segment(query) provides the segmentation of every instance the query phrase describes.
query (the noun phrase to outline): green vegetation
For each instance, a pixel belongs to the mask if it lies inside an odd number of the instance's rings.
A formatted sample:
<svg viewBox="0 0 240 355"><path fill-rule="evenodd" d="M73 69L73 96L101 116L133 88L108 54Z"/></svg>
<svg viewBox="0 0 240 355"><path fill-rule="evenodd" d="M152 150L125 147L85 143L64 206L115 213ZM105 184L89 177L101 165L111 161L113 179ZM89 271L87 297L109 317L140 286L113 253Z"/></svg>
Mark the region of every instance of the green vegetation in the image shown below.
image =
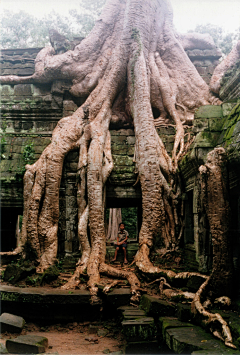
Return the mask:
<svg viewBox="0 0 240 355"><path fill-rule="evenodd" d="M223 29L219 26L218 26L211 24L208 24L204 25L197 25L194 31L188 31L191 32L207 33L211 35L217 47L219 47L222 51L224 55L225 55L229 54L231 50L236 43L239 38L240 40L240 28L239 26L238 30L233 33L224 33Z"/></svg>
<svg viewBox="0 0 240 355"><path fill-rule="evenodd" d="M125 224L125 228L128 232L129 234L129 238L137 238L137 207L132 207L128 208L122 208L122 220Z"/></svg>
<svg viewBox="0 0 240 355"><path fill-rule="evenodd" d="M23 166L18 168L18 170L16 174L16 178L18 181L22 181L23 179L24 174L26 170L25 165L28 164L33 164L35 159L35 153L33 145L33 142L27 142L23 147L22 155L23 165Z"/></svg>
<svg viewBox="0 0 240 355"><path fill-rule="evenodd" d="M2 134L0 143L1 147L1 159L5 159L6 158L4 154L6 150L6 147L5 147L7 143L6 141L5 134L7 126L6 119L4 119L1 124Z"/></svg>
<svg viewBox="0 0 240 355"><path fill-rule="evenodd" d="M75 37L85 37L90 32L94 25L94 23L97 19L106 0L95 0L90 2L87 0L79 0L79 9L70 10L66 16L60 16L57 12L53 11L44 17L39 19L23 11L15 13L8 10L3 10L1 18L1 44L2 48L20 48L43 47L49 44L49 30L54 29L72 41Z"/></svg>

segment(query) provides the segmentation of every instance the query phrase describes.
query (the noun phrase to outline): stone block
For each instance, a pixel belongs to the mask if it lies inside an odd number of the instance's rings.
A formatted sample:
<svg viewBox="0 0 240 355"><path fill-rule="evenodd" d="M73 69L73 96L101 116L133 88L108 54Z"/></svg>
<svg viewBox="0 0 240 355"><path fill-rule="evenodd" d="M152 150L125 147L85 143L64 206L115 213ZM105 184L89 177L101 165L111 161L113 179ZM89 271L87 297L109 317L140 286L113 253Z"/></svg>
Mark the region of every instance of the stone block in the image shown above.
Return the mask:
<svg viewBox="0 0 240 355"><path fill-rule="evenodd" d="M127 139L127 144L130 145L135 145L135 136L128 136Z"/></svg>
<svg viewBox="0 0 240 355"><path fill-rule="evenodd" d="M16 354L37 354L44 353L48 347L48 339L44 337L40 336L30 335L23 335L13 339L8 339L6 342L6 347L9 353Z"/></svg>
<svg viewBox="0 0 240 355"><path fill-rule="evenodd" d="M31 84L19 84L14 86L14 95L17 96L32 96L32 88Z"/></svg>
<svg viewBox="0 0 240 355"><path fill-rule="evenodd" d="M35 273L36 271L36 267L32 266L28 267L25 267L13 264L9 264L5 270L3 280L13 284L20 280L25 278Z"/></svg>
<svg viewBox="0 0 240 355"><path fill-rule="evenodd" d="M0 317L0 324L1 332L20 333L24 327L25 321L23 318L12 314L7 313L3 313Z"/></svg>
<svg viewBox="0 0 240 355"><path fill-rule="evenodd" d="M190 327L185 327L166 329L166 342L169 348L177 354L191 354L195 351L200 350L204 350L206 355L206 351L213 351L219 354L222 354L226 349L225 345L220 341L213 338L211 334L207 333L201 328L197 326ZM240 352L232 350L234 354Z"/></svg>
<svg viewBox="0 0 240 355"><path fill-rule="evenodd" d="M73 111L73 112L77 110L78 106L71 100L64 100L63 103L63 110L68 111Z"/></svg>
<svg viewBox="0 0 240 355"><path fill-rule="evenodd" d="M231 112L233 108L236 104L235 102L230 102L232 103L224 103L222 104L223 116L228 116Z"/></svg>
<svg viewBox="0 0 240 355"><path fill-rule="evenodd" d="M191 311L191 307L192 306L179 303L177 306L177 316L179 321L184 322L188 322L192 317Z"/></svg>
<svg viewBox="0 0 240 355"><path fill-rule="evenodd" d="M129 304L130 299L131 295L130 289L114 289L113 291L109 292L106 296L106 301L110 303L112 305L117 308L124 305Z"/></svg>
<svg viewBox="0 0 240 355"><path fill-rule="evenodd" d="M14 94L14 88L10 85L3 85L0 87L1 91L1 95L2 97L5 96L13 96Z"/></svg>
<svg viewBox="0 0 240 355"><path fill-rule="evenodd" d="M137 319L128 319L123 321L122 323L123 333L128 341L143 341L154 340L156 336L156 328L153 317L141 317Z"/></svg>
<svg viewBox="0 0 240 355"><path fill-rule="evenodd" d="M145 311L148 316L160 317L161 316L173 316L175 313L175 306L172 304L159 298L147 295L143 295L141 298L140 307Z"/></svg>
<svg viewBox="0 0 240 355"><path fill-rule="evenodd" d="M161 330L162 339L164 340L166 335L166 330L170 328L187 327L191 327L192 325L192 324L181 321L180 322L177 318L169 317L160 317L158 323L158 325Z"/></svg>
<svg viewBox="0 0 240 355"><path fill-rule="evenodd" d="M0 354L8 354L8 352L6 348L3 344L0 344Z"/></svg>
<svg viewBox="0 0 240 355"><path fill-rule="evenodd" d="M196 119L201 118L221 118L223 117L223 113L222 108L220 105L207 105L205 106L201 106L195 113L195 117Z"/></svg>
<svg viewBox="0 0 240 355"><path fill-rule="evenodd" d="M195 133L209 129L208 128L208 119L206 118L202 119L197 119L193 120L193 132Z"/></svg>
<svg viewBox="0 0 240 355"><path fill-rule="evenodd" d="M224 119L220 118L212 118L208 119L208 125L209 131L214 132L221 132L223 124L224 124Z"/></svg>
<svg viewBox="0 0 240 355"><path fill-rule="evenodd" d="M134 309L126 310L123 312L123 316L125 320L132 320L136 319L135 320L142 317L145 317L145 312L143 310L132 308Z"/></svg>
<svg viewBox="0 0 240 355"><path fill-rule="evenodd" d="M194 143L194 148L195 148L202 147L200 148L210 147L214 148L216 145L219 138L219 134L220 133L203 131L204 132L199 132L196 136Z"/></svg>

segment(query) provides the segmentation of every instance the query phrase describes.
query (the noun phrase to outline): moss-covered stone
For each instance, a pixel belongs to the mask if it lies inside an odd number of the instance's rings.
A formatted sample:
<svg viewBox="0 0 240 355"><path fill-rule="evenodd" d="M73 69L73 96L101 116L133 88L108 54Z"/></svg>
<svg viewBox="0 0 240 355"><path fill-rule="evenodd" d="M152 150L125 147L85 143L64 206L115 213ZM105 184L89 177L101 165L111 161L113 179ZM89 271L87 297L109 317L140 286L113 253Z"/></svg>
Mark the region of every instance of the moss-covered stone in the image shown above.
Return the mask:
<svg viewBox="0 0 240 355"><path fill-rule="evenodd" d="M221 106L213 105L207 105L205 106L201 106L195 113L195 118L221 118L223 117L223 113L222 108Z"/></svg>
<svg viewBox="0 0 240 355"><path fill-rule="evenodd" d="M149 317L150 316L157 317L157 318L161 316L171 316L175 314L175 306L172 304L166 301L159 299L159 298L147 295L143 295L141 298L140 305L141 309L143 309Z"/></svg>
<svg viewBox="0 0 240 355"><path fill-rule="evenodd" d="M151 317L141 317L137 319L132 319L124 320L122 323L123 332L125 336L128 341L143 341L152 340L155 338L157 330L154 321L155 320Z"/></svg>
<svg viewBox="0 0 240 355"><path fill-rule="evenodd" d="M56 265L51 265L53 266L49 266L43 274L40 281L41 285L43 283L48 283L52 281L57 279L60 273L58 267L57 269Z"/></svg>
<svg viewBox="0 0 240 355"><path fill-rule="evenodd" d="M211 132L207 131L203 131L203 132L198 133L195 139L194 144L194 148L203 147L210 147L214 148L216 145L219 138L219 133Z"/></svg>
<svg viewBox="0 0 240 355"><path fill-rule="evenodd" d="M170 317L160 317L158 320L158 326L160 330L162 337L162 339L165 339L166 335L166 330L170 328L187 327L192 327L193 325L189 323L180 321L176 318Z"/></svg>

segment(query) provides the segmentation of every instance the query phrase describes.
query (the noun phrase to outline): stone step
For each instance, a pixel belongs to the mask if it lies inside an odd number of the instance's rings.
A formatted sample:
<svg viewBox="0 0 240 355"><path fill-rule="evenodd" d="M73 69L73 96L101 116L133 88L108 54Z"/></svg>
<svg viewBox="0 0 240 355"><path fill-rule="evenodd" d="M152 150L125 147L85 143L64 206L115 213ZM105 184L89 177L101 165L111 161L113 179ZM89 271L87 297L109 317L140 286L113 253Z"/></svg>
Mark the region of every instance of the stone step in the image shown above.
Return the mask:
<svg viewBox="0 0 240 355"><path fill-rule="evenodd" d="M125 320L136 319L143 317L146 317L145 312L143 310L139 309L134 309L134 308L131 310L126 310L123 312L123 316Z"/></svg>
<svg viewBox="0 0 240 355"><path fill-rule="evenodd" d="M174 316L176 312L175 307L175 305L169 302L163 300L158 297L146 295L141 296L140 308L144 310L147 316L152 316L156 318L163 316Z"/></svg>
<svg viewBox="0 0 240 355"><path fill-rule="evenodd" d="M24 327L25 321L23 318L9 313L3 313L0 317L0 326L1 332L20 333Z"/></svg>
<svg viewBox="0 0 240 355"><path fill-rule="evenodd" d="M123 321L122 323L123 333L125 336L127 341L130 342L146 341L155 340L157 332L157 330L156 326L152 317L141 317L137 319L128 319Z"/></svg>
<svg viewBox="0 0 240 355"><path fill-rule="evenodd" d="M48 347L48 339L44 337L40 336L32 335L23 335L13 339L8 339L6 342L6 347L9 353L16 354L37 354L44 353Z"/></svg>
<svg viewBox="0 0 240 355"><path fill-rule="evenodd" d="M223 342L215 338L209 333L205 332L201 327L193 325L189 323L184 323L172 318L166 317L162 317L159 319L160 331L159 337L160 342L165 342L171 351L177 354L193 354L197 355L199 351L203 351L202 354L212 353L225 354L239 354L239 350L234 350L226 347Z"/></svg>
<svg viewBox="0 0 240 355"><path fill-rule="evenodd" d="M157 324L161 335L162 335L162 339L165 339L166 337L166 330L170 328L187 327L192 327L193 325L189 323L179 321L177 318L169 317L160 317Z"/></svg>

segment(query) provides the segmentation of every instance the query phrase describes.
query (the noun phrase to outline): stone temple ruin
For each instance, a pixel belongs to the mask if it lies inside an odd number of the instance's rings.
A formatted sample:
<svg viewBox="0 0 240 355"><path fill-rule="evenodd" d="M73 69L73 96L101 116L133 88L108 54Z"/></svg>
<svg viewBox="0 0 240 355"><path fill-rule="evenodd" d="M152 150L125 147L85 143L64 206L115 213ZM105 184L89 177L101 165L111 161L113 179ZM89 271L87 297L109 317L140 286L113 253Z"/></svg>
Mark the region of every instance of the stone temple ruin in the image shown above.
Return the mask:
<svg viewBox="0 0 240 355"><path fill-rule="evenodd" d="M18 243L16 229L18 219L23 213L23 189L22 181L25 164L36 161L51 139L51 134L59 119L73 113L81 103L79 99L74 98L69 92L70 82L57 80L51 85L35 84L1 85L2 133L5 141L3 145L1 165L2 251L12 251ZM220 94L223 104L219 106L203 106L196 112L192 127L189 127L189 134L195 138L188 153L180 164L181 175L184 183L185 215L184 245L185 255L195 270L207 272L211 266L211 240L208 228L205 222L199 214L199 176L198 167L205 162L207 153L215 147L221 146L226 148L228 153L228 171L232 213L232 235L235 265L239 264L240 251L239 228L239 184L240 180L238 154L240 145L239 130L239 107L237 103L239 98L240 88L239 83L240 71L237 69L225 78ZM139 183L135 185L136 179L133 160L135 139L133 130L130 126L125 129L117 129L113 127L111 131L112 151L114 162L114 168L107 184L107 208L126 207L138 207L138 224L141 225L141 192ZM58 250L59 254L70 256L78 251L77 224L76 176L78 152L74 151L66 156L60 192L60 215L58 236L59 245ZM17 75L24 76L34 74L34 60L40 49L26 49L2 50L1 59L1 75ZM219 49L191 49L186 52L204 80L208 83L221 55ZM170 127L161 128L161 136L169 153L172 149L174 140L174 129Z"/></svg>
<svg viewBox="0 0 240 355"><path fill-rule="evenodd" d="M184 229L181 247L190 271L209 273L212 266L213 254L211 236L207 219L201 212L199 167L206 162L207 154L216 147L225 147L227 154L227 165L230 207L232 215L230 233L235 271L237 276L240 269L240 104L240 68L239 63L223 77L220 93L222 104L201 106L196 112L194 122L186 129L187 136L192 142L185 157L178 163L183 186L184 214ZM1 252L11 251L18 246L23 210L23 184L24 166L35 162L50 142L53 129L61 118L71 115L83 103L81 98L75 98L69 91L72 84L66 80L56 80L49 84L29 84L1 85L1 128L2 140L1 163ZM129 301L129 290L123 290L119 293L115 290L105 296L104 302L108 304L108 313L117 308L123 318L122 325L128 341L127 354L136 351L136 344L146 351L147 344L155 345L156 335L159 330L156 326L156 318L166 345L175 353L199 354L210 349L201 344L189 344L181 332L181 341L177 342L178 336L171 330L187 326L182 323L189 320L190 312L187 307L170 305L159 302L147 295L141 297L142 310L136 310L120 308ZM25 304L20 315L29 317L29 308L32 319L57 319L57 314L61 309L61 320L83 320L90 315L90 320L100 316L100 308L95 306L94 311L89 305L89 293L81 291L59 291L59 294L47 291L29 292L24 296L22 292L7 286L1 286L4 311L18 313L18 304ZM134 151L135 139L134 130L130 123L126 123L124 127L110 126L111 144L114 166L106 185L106 208L122 208L137 207L138 229L140 231L142 214L141 205L141 189L135 173ZM78 150L69 153L65 158L60 190L60 213L58 233L58 256L62 258L65 269L73 269L79 257L79 244L77 234L77 196L76 177L78 161ZM9 75L28 76L34 74L34 61L40 49L35 47L27 49L7 49L1 51L1 76ZM204 80L209 83L213 72L221 57L221 52L215 48L192 48L186 50L188 56ZM157 130L169 153L173 150L175 130L172 126L167 126ZM137 249L137 240L132 240L129 245L128 254L129 260L133 259ZM107 251L108 260L113 257L114 248L108 244ZM239 330L233 328L234 337L240 339ZM235 278L236 294L239 290L239 280ZM207 342L212 340L204 333L200 334ZM176 316L177 311L178 320L163 318ZM197 338L201 331L194 327ZM159 112L153 112L154 118L158 118ZM9 262L3 255L2 263ZM161 246L160 241L156 240L156 247ZM223 347L217 350L224 352Z"/></svg>

